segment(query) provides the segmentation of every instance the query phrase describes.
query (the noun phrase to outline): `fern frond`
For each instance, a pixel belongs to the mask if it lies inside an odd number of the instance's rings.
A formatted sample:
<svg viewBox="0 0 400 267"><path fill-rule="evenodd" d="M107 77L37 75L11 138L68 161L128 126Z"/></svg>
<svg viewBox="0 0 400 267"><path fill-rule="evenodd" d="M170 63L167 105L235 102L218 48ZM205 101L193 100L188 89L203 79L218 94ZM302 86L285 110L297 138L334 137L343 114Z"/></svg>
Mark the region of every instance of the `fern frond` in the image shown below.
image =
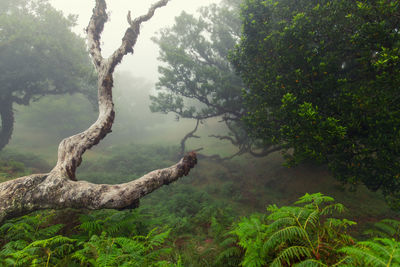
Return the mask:
<svg viewBox="0 0 400 267"><path fill-rule="evenodd" d="M279 230L269 236L268 240L265 242L263 247L264 251L270 251L275 249L277 245L282 243L296 240L298 241L302 240L306 240L308 237L308 235L306 231L300 227L296 226L290 226Z"/></svg>
<svg viewBox="0 0 400 267"><path fill-rule="evenodd" d="M319 220L320 214L319 210L316 209L308 215L304 223L303 229L307 229L307 226L310 225L314 228L316 228L318 224Z"/></svg>
<svg viewBox="0 0 400 267"><path fill-rule="evenodd" d="M37 236L41 238L47 238L55 235L65 226L62 224L55 224L39 230L38 231L36 235Z"/></svg>
<svg viewBox="0 0 400 267"><path fill-rule="evenodd" d="M100 222L101 222L100 220L97 220L93 221L85 221L78 227L88 233L89 236L92 236L93 234L97 234L102 230L102 226Z"/></svg>
<svg viewBox="0 0 400 267"><path fill-rule="evenodd" d="M357 262L361 262L365 263L365 266L375 266L377 267L382 266L386 266L386 261L369 250L364 247L344 247L339 250L339 252L342 252L347 254L354 258Z"/></svg>
<svg viewBox="0 0 400 267"><path fill-rule="evenodd" d="M334 200L334 198L327 196L321 193L317 193L311 194L306 193L305 195L299 198L299 200L295 202L295 204L312 203L319 205L325 202L333 202Z"/></svg>
<svg viewBox="0 0 400 267"><path fill-rule="evenodd" d="M395 241L389 239L383 238L376 238L372 241L368 240L369 241L362 241L357 244L361 247L365 247L370 249L372 253L376 255L383 256L390 256L391 252L396 246L397 245Z"/></svg>
<svg viewBox="0 0 400 267"><path fill-rule="evenodd" d="M157 247L163 244L168 237L170 233L171 230L169 229L168 231L160 233L156 235L153 235L153 231L150 232L152 235L149 234L147 237L148 241L148 245L151 249L155 247Z"/></svg>
<svg viewBox="0 0 400 267"><path fill-rule="evenodd" d="M228 237L221 242L220 243L219 245L222 247L225 247L236 244L238 240L237 239L236 237L230 236Z"/></svg>
<svg viewBox="0 0 400 267"><path fill-rule="evenodd" d="M269 215L268 214L267 220L272 221L278 220L278 219L282 218L293 217L297 217L297 215L301 210L302 208L299 207L285 206L276 210Z"/></svg>
<svg viewBox="0 0 400 267"><path fill-rule="evenodd" d="M369 235L372 236L376 236L384 238L394 238L399 239L400 237L400 221L395 220L391 219L385 219L381 221L374 224L374 228L366 231L364 233Z"/></svg>
<svg viewBox="0 0 400 267"><path fill-rule="evenodd" d="M226 249L225 249L220 253L218 255L216 259L216 262L221 262L223 259L228 258L232 258L234 256L240 256L241 254L241 252L239 248L237 247L230 247Z"/></svg>
<svg viewBox="0 0 400 267"><path fill-rule="evenodd" d="M270 266L272 267L275 266L285 266L285 262L289 267L296 259L299 260L303 259L305 257L311 257L311 253L310 249L304 246L291 246L281 251L278 255L273 261Z"/></svg>
<svg viewBox="0 0 400 267"><path fill-rule="evenodd" d="M324 207L321 211L321 215L325 215L332 214L335 212L339 213L343 213L346 210L343 204L339 203L335 203L335 204L328 205Z"/></svg>
<svg viewBox="0 0 400 267"><path fill-rule="evenodd" d="M276 220L270 224L269 223L268 231L272 232L277 230L278 229L283 227L295 225L296 224L296 220L294 218L290 217L285 217Z"/></svg>

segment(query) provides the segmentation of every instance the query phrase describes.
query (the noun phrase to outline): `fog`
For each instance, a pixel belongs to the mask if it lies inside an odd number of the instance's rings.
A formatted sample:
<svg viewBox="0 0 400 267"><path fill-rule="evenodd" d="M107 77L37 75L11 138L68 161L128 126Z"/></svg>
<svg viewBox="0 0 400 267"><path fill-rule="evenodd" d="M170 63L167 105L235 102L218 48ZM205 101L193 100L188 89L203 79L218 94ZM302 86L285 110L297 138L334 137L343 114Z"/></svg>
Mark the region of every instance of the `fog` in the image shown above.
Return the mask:
<svg viewBox="0 0 400 267"><path fill-rule="evenodd" d="M308 102L286 105L285 95L271 107L268 101L261 102L265 110L250 102L247 94L260 84L262 91L255 99L278 96L287 90L282 82L261 86L294 59L279 63L284 53L274 55L279 67L274 66L266 54L252 53L255 59L242 64L236 62L236 53L242 53L240 40L253 41L258 39L248 34L239 15L241 0L170 0L167 6L157 9L153 17L142 25L133 53L125 56L110 77L100 73L101 111L99 116L96 91L97 78L85 47L85 32L95 0L47 0L65 16L76 16L76 24L70 33L69 23L46 5L44 15L30 5L42 0L20 0L1 0L0 9L13 7L0 17L0 186L10 195L0 193L0 267L4 263L51 266L248 266L240 262L247 253L238 238L246 236L248 247L268 256L273 255L263 248L273 239L262 231L277 228L268 226L271 211L290 214L290 222L303 231L276 248L282 249L312 229L310 237L316 237L316 249L309 253L301 252L298 260L312 254L319 257L321 240L330 259L330 250L345 242L355 243L356 239L336 231L335 226L344 229L354 227L352 220L359 222L357 231L379 218L399 218L399 213L390 209L380 191L373 192L355 182L344 184L342 178L335 179L326 162L301 159L303 147L290 146L290 139L278 140L273 134L276 129L278 137L304 124L300 131L308 139L322 140L323 132L336 132L336 119L329 117L326 124L312 108L305 112ZM101 51L105 59L117 49L128 26L127 15L130 10L132 19L147 13L149 7L158 0L107 0L109 19L101 36ZM302 212L300 208L306 201L293 202L303 196L318 192L332 197L351 211L343 220L326 220L329 209L341 211L342 205L327 205L313 199ZM35 206L33 217L25 216L2 225L3 199L13 200L13 217L26 207ZM73 168L66 169L56 162L64 161L63 149L67 155L79 150L85 153L82 158L72 158ZM252 129L250 106L257 109L257 115L270 116L274 123L255 116L264 125ZM75 136L87 145L63 148L62 139ZM275 120L275 113L283 113L287 108L295 126L287 127L284 120ZM250 72L263 76L247 79L239 69L248 64ZM312 136L311 127L319 127L320 119L324 128L319 128L318 139ZM115 114L106 99L111 86ZM211 4L221 4L200 14L197 9ZM290 80L295 91L303 88L298 80ZM58 190L72 192L66 199L56 194ZM329 142L328 152L336 146L337 135ZM257 1L264 5L292 2L278 1ZM42 198L60 204L54 207L42 203ZM262 139L258 132L272 134L273 139ZM104 196L102 205L89 204ZM301 111L301 120L296 120L297 104ZM130 192L129 185L136 184L139 190ZM36 198L19 206L18 201L31 198ZM290 157L300 153L300 163ZM263 64L272 66L270 71L263 71ZM317 79L299 71L307 80ZM263 36L254 47L268 40ZM263 25L269 24L259 11ZM333 247L326 242L334 236ZM304 14L294 16L301 22ZM179 173L176 181L168 178ZM304 219L305 224L299 228L297 224ZM282 35L278 30L270 36ZM287 50L296 50L292 43ZM158 255L153 249L165 251ZM253 237L261 233L263 239ZM148 182L156 187L145 187ZM296 205L288 209L281 206ZM44 207L56 209L43 211ZM260 261L256 264L269 265ZM159 31L169 27L169 31Z"/></svg>
<svg viewBox="0 0 400 267"><path fill-rule="evenodd" d="M157 60L159 50L157 45L152 42L151 39L159 29L170 26L174 23L174 17L179 15L183 11L193 14L202 6L220 2L220 0L172 0L165 7L158 9L152 19L146 23L142 24L141 33L135 46L133 55L126 56L123 61L116 69L127 71L138 77L143 77L148 80L153 82L157 81L158 73L157 68L159 64ZM103 56L107 56L112 52L120 45L122 37L128 25L126 17L130 9L133 18L145 14L150 6L157 1L141 0L115 0L113 1L107 1L108 11L110 12L109 21L106 25L102 36L103 46ZM78 15L78 24L74 29L75 32L83 36L85 35L84 30L87 26L94 6L94 1L88 0L51 0L50 3L56 8L60 10L66 15L71 14Z"/></svg>

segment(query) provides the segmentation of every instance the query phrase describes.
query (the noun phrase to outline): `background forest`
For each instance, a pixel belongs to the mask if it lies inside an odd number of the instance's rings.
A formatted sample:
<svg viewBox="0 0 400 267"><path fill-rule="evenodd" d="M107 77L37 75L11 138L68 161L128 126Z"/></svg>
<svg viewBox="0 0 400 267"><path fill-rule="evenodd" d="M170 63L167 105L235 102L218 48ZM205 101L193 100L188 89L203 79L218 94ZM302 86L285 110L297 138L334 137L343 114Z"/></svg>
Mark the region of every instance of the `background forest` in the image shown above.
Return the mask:
<svg viewBox="0 0 400 267"><path fill-rule="evenodd" d="M174 25L160 30L152 39L160 48L159 80L155 85L143 77L137 77L126 71L117 71L114 86L116 117L112 133L100 144L87 152L77 174L78 179L98 183L115 184L131 181L152 170L171 165L187 151L197 150L199 162L189 175L142 198L139 208L131 210L44 210L6 221L0 225L0 266L400 266L400 218L399 214L400 140L399 92L400 80L400 1L353 1L329 0L325 1L253 0L228 0L199 9L197 14L177 13ZM97 118L96 83L83 38L70 31L77 19L72 16L66 17L45 1L21 0L3 0L0 4L0 111L1 118L0 147L0 182L33 173L48 172L55 163L58 143L64 138L87 128Z"/></svg>

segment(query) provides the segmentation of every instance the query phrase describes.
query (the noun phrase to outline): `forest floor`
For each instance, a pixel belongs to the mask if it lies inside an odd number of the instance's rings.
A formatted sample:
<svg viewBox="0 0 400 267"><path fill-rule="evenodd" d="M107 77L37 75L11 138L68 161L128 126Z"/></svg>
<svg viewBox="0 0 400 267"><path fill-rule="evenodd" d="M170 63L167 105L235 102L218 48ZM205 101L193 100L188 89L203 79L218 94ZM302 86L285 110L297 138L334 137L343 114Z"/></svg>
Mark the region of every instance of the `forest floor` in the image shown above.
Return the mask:
<svg viewBox="0 0 400 267"><path fill-rule="evenodd" d="M286 167L281 154L277 152L263 158L254 158L246 155L227 161L201 159L189 175L170 185L162 188L143 198L138 211L140 223L146 229L157 227L162 229L171 228L172 244L182 257L185 266L207 266L206 261L216 257L222 241L221 233L229 231L230 226L241 217L256 213L265 213L267 206L273 204L280 206L290 205L306 193L314 193L319 192L332 197L338 202L343 204L349 210L342 217L358 222L357 226L352 228L353 235L357 236L373 223L384 218L393 218L400 219L400 214L391 210L385 202L380 192L371 192L361 185L356 188L341 184L330 175L325 166L306 164L290 168ZM120 137L116 134L85 154L83 162L77 173L78 179L99 183L115 184L129 181L155 169L166 167L176 162L180 138L193 126L191 120L166 128L160 127L157 131L158 135L151 134L135 142ZM57 147L62 137L51 137L41 129L36 129L17 124L12 142L5 150L0 152L0 182L32 173L49 171L56 161ZM199 133L203 138L189 141L188 148L193 149L205 147L201 152L210 155L217 154L224 156L234 153L235 148L218 140L206 137L211 130L223 133L223 129L217 127L217 121L211 121L200 128ZM57 220L73 229L70 218L79 218L68 213L60 213Z"/></svg>

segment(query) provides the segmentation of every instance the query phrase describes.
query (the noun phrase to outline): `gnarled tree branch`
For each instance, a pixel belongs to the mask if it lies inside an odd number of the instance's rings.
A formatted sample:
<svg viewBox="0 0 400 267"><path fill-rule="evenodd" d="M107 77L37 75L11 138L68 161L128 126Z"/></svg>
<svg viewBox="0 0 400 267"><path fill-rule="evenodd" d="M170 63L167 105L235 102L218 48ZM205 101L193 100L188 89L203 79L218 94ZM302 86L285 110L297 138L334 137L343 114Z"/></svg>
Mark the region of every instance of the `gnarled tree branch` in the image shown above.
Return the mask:
<svg viewBox="0 0 400 267"><path fill-rule="evenodd" d="M176 164L168 168L157 170L149 173L138 179L128 183L116 185L101 185L80 181L76 181L75 172L82 160L82 156L85 151L98 143L110 132L114 119L114 106L112 98L113 74L115 67L127 53L132 52L140 31L140 25L152 17L156 9L166 5L169 0L160 0L149 9L148 13L132 21L129 14L129 26L123 38L121 46L105 61L101 54L100 39L107 17L105 0L96 0L96 4L87 29L89 50L98 73L98 92L99 114L97 121L85 131L65 139L60 143L58 151L58 160L56 165L50 173L32 175L5 182L0 184L0 223L5 219L24 214L38 209L51 208L57 209L70 207L77 208L99 209L104 208L131 208L137 206L140 198L165 184L168 184L189 173L190 169L197 163L196 153L192 152L187 155Z"/></svg>
<svg viewBox="0 0 400 267"><path fill-rule="evenodd" d="M35 210L49 208L55 209L66 208L82 208L93 209L112 208L116 209L131 208L137 206L140 198L150 193L163 185L168 184L189 173L189 171L197 162L196 155L194 152L188 154L176 164L170 167L153 171L136 180L127 183L115 185L99 184L95 184L82 181L73 181L60 176L54 173L46 174L36 174L1 183L0 186L0 221L30 212Z"/></svg>

